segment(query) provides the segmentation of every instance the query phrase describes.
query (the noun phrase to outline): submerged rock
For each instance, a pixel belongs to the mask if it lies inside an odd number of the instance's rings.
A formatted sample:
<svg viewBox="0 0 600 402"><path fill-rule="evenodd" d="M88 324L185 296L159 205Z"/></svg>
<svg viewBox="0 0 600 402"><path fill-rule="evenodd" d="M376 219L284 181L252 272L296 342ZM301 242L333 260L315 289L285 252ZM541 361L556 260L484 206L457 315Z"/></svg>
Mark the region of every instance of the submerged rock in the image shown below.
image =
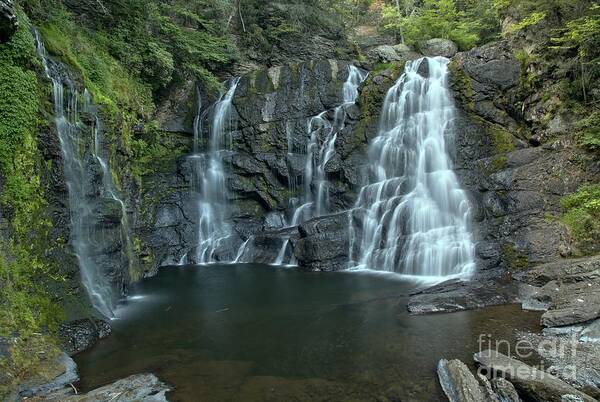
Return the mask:
<svg viewBox="0 0 600 402"><path fill-rule="evenodd" d="M443 359L438 362L437 371L438 378L444 392L450 402L485 402L484 395L478 382L465 364L459 360L447 360Z"/></svg>
<svg viewBox="0 0 600 402"><path fill-rule="evenodd" d="M567 395L573 395L585 402L595 402L595 399L573 387L559 378L544 371L537 369L517 360L492 350L485 350L474 355L474 360L484 369L496 376L503 377L511 382L523 397L536 401L561 402L563 397Z"/></svg>
<svg viewBox="0 0 600 402"><path fill-rule="evenodd" d="M153 374L136 374L84 394L74 394L72 388L66 388L48 395L43 398L34 398L33 401L50 401L73 402L79 401L84 402L132 401L141 402L167 402L166 393L171 389Z"/></svg>

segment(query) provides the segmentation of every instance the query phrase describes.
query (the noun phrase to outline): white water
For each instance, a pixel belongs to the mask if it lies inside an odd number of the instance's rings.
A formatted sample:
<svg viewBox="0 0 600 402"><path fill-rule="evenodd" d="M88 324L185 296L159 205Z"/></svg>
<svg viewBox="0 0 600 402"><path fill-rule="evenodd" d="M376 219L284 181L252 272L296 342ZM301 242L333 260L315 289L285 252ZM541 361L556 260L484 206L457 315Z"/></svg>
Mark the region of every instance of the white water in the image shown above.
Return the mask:
<svg viewBox="0 0 600 402"><path fill-rule="evenodd" d="M370 182L361 189L354 212L364 212L362 228L354 228L351 212L350 266L388 271L420 277L468 276L474 269L473 243L469 227L469 202L465 193L460 187L446 150L444 133L456 115L447 84L447 58L426 58L407 63L404 73L387 93L383 107L378 135L369 146ZM429 74L427 78L417 74L421 63L428 63Z"/></svg>
<svg viewBox="0 0 600 402"><path fill-rule="evenodd" d="M307 132L309 139L306 149L305 167L303 177L303 192L302 203L295 208L288 226L296 226L314 217L322 216L329 212L329 184L325 168L327 164L335 154L335 144L338 134L345 128L346 109L355 103L358 97L358 88L368 75L353 65L349 65L347 78L343 85L342 92L343 102L333 110L334 119L333 124L327 119L328 110L323 112L309 119L307 126ZM283 239L282 247L272 265L284 265L285 254L290 242L289 237ZM288 158L293 152L292 130L286 123L286 131L288 146ZM295 195L297 187L296 178L290 178L290 194ZM297 261L293 255L287 265L295 265ZM298 199L294 197L290 201L290 205L297 205ZM313 186L316 187L316 196L313 196ZM301 76L301 85L305 84Z"/></svg>
<svg viewBox="0 0 600 402"><path fill-rule="evenodd" d="M326 167L335 154L335 145L338 134L345 128L346 109L355 103L358 96L358 87L366 78L367 74L353 65L349 65L347 78L343 85L342 91L343 103L333 110L333 123L328 120L328 111L324 111L318 115L309 119L307 126L307 132L309 140L307 143L305 168L303 177L304 189L303 203L294 211L290 226L294 226L312 218L322 216L330 212L329 193L330 184L327 178Z"/></svg>
<svg viewBox="0 0 600 402"><path fill-rule="evenodd" d="M226 220L228 211L227 190L225 180L225 173L222 160L224 152L231 147L232 113L232 101L239 81L237 77L231 83L228 89L213 106L211 122L209 129L208 148L208 153L199 153L199 143L202 132L202 121L204 116L200 114L201 106L199 97L197 115L194 122L194 154L190 156L193 171L192 184L192 192L195 198L197 215L196 230L197 237L194 263L203 264L215 262L215 251L232 235L232 229Z"/></svg>
<svg viewBox="0 0 600 402"><path fill-rule="evenodd" d="M92 135L93 146L87 150L84 127L80 119L79 105L81 100L79 92L69 77L58 68L58 64L50 61L38 31L33 30L38 54L42 62L46 76L52 81L53 87L54 118L64 162L64 173L69 195L70 223L70 242L77 257L83 284L94 308L107 317L114 317L114 311L116 296L109 279L103 275L95 259L102 248L104 236L103 229L94 211L95 205L101 198L108 198L119 203L122 209L121 228L121 240L126 251L129 266L133 263L133 258L125 203L118 197L107 160L102 149L102 125L95 106L92 102L90 94L85 89L83 96L83 112L93 115L95 119ZM92 187L93 183L86 169L86 157L89 153L94 157L102 169L102 185L96 189Z"/></svg>

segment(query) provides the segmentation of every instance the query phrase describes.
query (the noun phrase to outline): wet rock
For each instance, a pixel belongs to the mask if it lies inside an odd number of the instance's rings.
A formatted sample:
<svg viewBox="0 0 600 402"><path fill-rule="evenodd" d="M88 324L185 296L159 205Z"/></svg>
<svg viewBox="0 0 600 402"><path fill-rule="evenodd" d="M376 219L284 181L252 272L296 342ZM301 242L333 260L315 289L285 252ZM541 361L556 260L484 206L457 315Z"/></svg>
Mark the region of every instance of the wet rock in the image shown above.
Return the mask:
<svg viewBox="0 0 600 402"><path fill-rule="evenodd" d="M525 398L537 401L561 402L563 396L568 395L574 395L586 402L593 402L597 400L578 390L557 377L528 365L522 362L492 350L485 350L474 355L474 360L482 368L495 375L503 377L511 382L520 394Z"/></svg>
<svg viewBox="0 0 600 402"><path fill-rule="evenodd" d="M348 215L347 212L315 218L298 226L300 237L295 243L294 248L294 253L298 261L301 268L312 271L335 271L347 268L348 260L349 243L348 224Z"/></svg>
<svg viewBox="0 0 600 402"><path fill-rule="evenodd" d="M577 259L566 259L551 263L538 265L527 270L515 274L514 278L520 281L537 286L542 286L551 281L557 281L568 284L585 281L594 281L600 279L600 256L589 257Z"/></svg>
<svg viewBox="0 0 600 402"><path fill-rule="evenodd" d="M16 15L14 9L12 0L0 0L0 43L4 43L8 41L16 31L18 27L18 23Z"/></svg>
<svg viewBox="0 0 600 402"><path fill-rule="evenodd" d="M523 334L519 337L524 341L528 342L539 355L552 373L566 382L591 396L596 398L600 398L600 344L596 342L590 342L582 335L587 326L571 326L567 327L545 329L542 334Z"/></svg>
<svg viewBox="0 0 600 402"><path fill-rule="evenodd" d="M459 360L447 360L443 359L438 362L437 371L438 378L444 392L450 402L484 402L484 394L478 382L465 364Z"/></svg>
<svg viewBox="0 0 600 402"><path fill-rule="evenodd" d="M136 374L84 394L74 395L72 389L64 389L45 396L43 399L34 398L33 401L80 402L105 402L118 400L123 401L156 402L167 402L166 394L171 388L161 381L153 374Z"/></svg>
<svg viewBox="0 0 600 402"><path fill-rule="evenodd" d="M513 384L505 379L500 377L491 380L492 389L496 397L498 402L520 402L521 400Z"/></svg>
<svg viewBox="0 0 600 402"><path fill-rule="evenodd" d="M41 400L45 400L42 396L79 381L79 377L76 364L71 357L64 353L61 353L57 358L56 356L54 367L52 367L52 372L56 373L54 378L51 381L40 383L41 379L37 378L30 382L21 386L21 388L18 393L21 398L30 398L36 396L40 396Z"/></svg>
<svg viewBox="0 0 600 402"><path fill-rule="evenodd" d="M458 49L457 45L452 41L448 39L434 38L424 42L420 44L419 49L423 55L430 57L439 56L450 58L454 56L457 53Z"/></svg>
<svg viewBox="0 0 600 402"><path fill-rule="evenodd" d="M108 337L111 332L111 328L108 322L103 320L93 318L91 319L84 319L68 322L61 325L58 332L65 351L70 355L76 354L86 350L93 346L99 340Z"/></svg>
<svg viewBox="0 0 600 402"><path fill-rule="evenodd" d="M600 281L583 282L572 284L562 285L552 297L551 305L548 311L544 313L541 319L542 325L549 327L563 326L586 322L593 320L600 317Z"/></svg>
<svg viewBox="0 0 600 402"><path fill-rule="evenodd" d="M289 228L275 229L259 233L251 236L246 245L238 260L240 262L253 262L271 264L275 262L282 248L288 239L287 245L284 251L283 259L282 263L286 263L290 261L292 254L292 247L299 235L297 227L291 227Z"/></svg>
<svg viewBox="0 0 600 402"><path fill-rule="evenodd" d="M518 288L509 280L500 278L496 279L476 279L470 281L452 280L441 283L419 291L410 295L408 305L408 309L411 314L422 314L458 311L476 309L496 305L508 304L517 302L518 298Z"/></svg>

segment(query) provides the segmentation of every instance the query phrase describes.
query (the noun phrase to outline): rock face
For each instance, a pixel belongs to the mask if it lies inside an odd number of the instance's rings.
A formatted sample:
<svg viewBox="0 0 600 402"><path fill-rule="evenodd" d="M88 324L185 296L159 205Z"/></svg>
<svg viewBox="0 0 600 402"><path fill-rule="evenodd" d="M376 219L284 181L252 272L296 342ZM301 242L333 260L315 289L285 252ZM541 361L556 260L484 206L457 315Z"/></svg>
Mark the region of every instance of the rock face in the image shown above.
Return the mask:
<svg viewBox="0 0 600 402"><path fill-rule="evenodd" d="M552 375L525 364L500 353L490 350L486 350L474 355L475 361L483 368L509 380L523 396L532 400L554 402L562 402L564 396L571 395L576 397L585 402L592 402L597 400L585 394L560 379Z"/></svg>
<svg viewBox="0 0 600 402"><path fill-rule="evenodd" d="M299 226L300 237L296 242L294 249L294 253L300 265L308 270L315 271L335 271L347 268L349 257L348 213L344 212L337 214L313 219Z"/></svg>
<svg viewBox="0 0 600 402"><path fill-rule="evenodd" d="M98 319L82 319L62 324L59 329L59 337L63 344L64 349L70 356L86 350L93 346L99 340L105 338L111 334L111 328L108 322Z"/></svg>
<svg viewBox="0 0 600 402"><path fill-rule="evenodd" d="M306 148L310 136L307 125L308 119L326 111L325 118L332 121L334 108L342 103L342 86L348 75L348 62L321 60L276 67L255 71L241 77L233 99L233 117L234 127L231 134L231 152L223 156L232 224L234 231L229 248L236 248L251 236L269 250L259 260L265 260L281 247L281 239L268 234L262 235L263 230L273 230L271 219L275 216L292 218L291 201L302 195L304 189L299 183L306 164ZM190 167L185 155L178 160L176 172L144 178L151 184L143 196L138 222L144 250L150 250L156 266L175 264L195 245L195 208L190 201ZM325 169L330 184L329 199L332 213L347 208L354 202L356 189L353 184L357 183L361 166L355 163L363 153L365 137L358 137L353 129L360 116L358 107L348 107L345 111L345 128L338 134L334 153ZM231 251L224 251L221 258L232 259ZM302 252L308 262L310 252ZM203 99L203 103L207 108L211 103Z"/></svg>
<svg viewBox="0 0 600 402"><path fill-rule="evenodd" d="M457 53L458 49L457 45L453 41L446 39L437 38L433 38L424 42L420 44L419 49L423 55L430 57L440 56L448 58L452 57Z"/></svg>
<svg viewBox="0 0 600 402"><path fill-rule="evenodd" d="M485 402L484 395L478 382L465 364L458 360L447 360L443 359L438 362L437 370L438 378L444 392L450 402Z"/></svg>
<svg viewBox="0 0 600 402"><path fill-rule="evenodd" d="M147 402L167 402L166 394L170 389L167 385L162 382L153 374L136 374L84 394L75 395L72 388L67 388L44 396L44 397L29 399L35 401L88 402L106 402L115 400Z"/></svg>
<svg viewBox="0 0 600 402"><path fill-rule="evenodd" d="M4 43L8 41L16 31L18 26L17 18L13 8L12 0L0 0L0 43Z"/></svg>
<svg viewBox="0 0 600 402"><path fill-rule="evenodd" d="M451 84L460 111L455 126L453 160L462 183L471 193L474 208L473 215L479 243L476 250L480 269L486 271L499 267L506 271L515 271L531 265L558 260L571 249L569 233L559 221L547 219L549 215L557 216L562 212L559 202L561 197L574 191L587 180L597 181L599 173L597 162L577 151L569 141L560 140L540 146L531 146L530 136L538 130L536 126L530 126L523 115L533 104L527 104L520 109L516 106L522 103L519 85L521 79L520 64L513 58L511 44L504 40L455 55L451 63Z"/></svg>
<svg viewBox="0 0 600 402"><path fill-rule="evenodd" d="M542 325L549 327L556 327L584 323L600 317L600 258L595 257L559 261L554 263L542 264L515 275L516 279L532 286L534 292L529 296L531 304L536 302L546 310L541 319Z"/></svg>

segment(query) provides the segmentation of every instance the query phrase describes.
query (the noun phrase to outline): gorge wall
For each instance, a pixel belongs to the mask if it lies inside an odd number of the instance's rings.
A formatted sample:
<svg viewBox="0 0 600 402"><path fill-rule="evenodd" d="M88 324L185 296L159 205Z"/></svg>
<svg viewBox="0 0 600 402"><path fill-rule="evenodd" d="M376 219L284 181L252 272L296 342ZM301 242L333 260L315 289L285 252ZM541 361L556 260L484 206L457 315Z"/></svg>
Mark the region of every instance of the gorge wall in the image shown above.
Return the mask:
<svg viewBox="0 0 600 402"><path fill-rule="evenodd" d="M282 243L289 239L289 249L284 249L286 261L296 260L303 270L337 270L346 268L349 258L348 209L353 206L365 177L368 144L377 133L384 96L402 72L405 62L423 55L403 45L370 45L354 55L356 60L337 60L334 42L313 54L326 59L300 61L284 59L276 61L283 64L267 68L241 62L222 74L223 79L242 72L233 100L231 145L223 160L233 237L214 254L217 261L233 261L242 245L251 238L252 247L241 255L244 261L274 263L282 249ZM565 78L516 56L525 39L543 47L546 40L527 32L455 55L457 47L444 41L432 41L421 49L425 56L450 56L450 81L459 114L447 133L454 168L471 201L478 273L485 275L498 275L535 264L581 253L561 219L560 199L584 184L598 182L598 162L592 154L581 149L572 134L574 118L555 106L560 103L555 84ZM107 101L101 91L91 91L105 129L103 140L115 186L125 206L125 212L110 202L100 203L95 213L108 231L111 261L120 260L127 252L115 225L127 216L134 258L133 264L101 264L102 273L118 294L125 294L129 282L155 274L160 266L189 262L188 252L195 247L196 232L191 192L192 167L190 163L195 116L208 114L218 95L213 86L187 77L156 92L156 109L149 115L141 102L137 113L125 114L117 104ZM69 294L82 295L75 256L70 246L69 211L63 159L56 129L52 123L52 106L42 68L34 62L26 67L34 74L41 101L37 111L43 122L37 132L37 151L41 157L37 170L47 203L45 209L52 223L44 248L53 261L66 261L60 272L65 275ZM342 87L352 63L370 73L360 88L356 104L345 109L345 126L336 138L335 151L324 168L329 186L329 209L326 213L295 226L289 225L294 210L291 201L300 196L305 165L310 119L322 113L326 121L334 120L334 109L343 103ZM81 93L91 79L60 48L51 28L44 27L51 59L67 63L64 68ZM93 118L82 115L83 148L93 149ZM16 36L34 50L26 16L22 15ZM99 166L89 165L89 179L94 187L100 186ZM535 72L539 85L550 88L541 92L529 87L528 79ZM204 123L202 135L205 139L210 126ZM532 55L540 49L527 48ZM13 236L8 228L5 237Z"/></svg>

